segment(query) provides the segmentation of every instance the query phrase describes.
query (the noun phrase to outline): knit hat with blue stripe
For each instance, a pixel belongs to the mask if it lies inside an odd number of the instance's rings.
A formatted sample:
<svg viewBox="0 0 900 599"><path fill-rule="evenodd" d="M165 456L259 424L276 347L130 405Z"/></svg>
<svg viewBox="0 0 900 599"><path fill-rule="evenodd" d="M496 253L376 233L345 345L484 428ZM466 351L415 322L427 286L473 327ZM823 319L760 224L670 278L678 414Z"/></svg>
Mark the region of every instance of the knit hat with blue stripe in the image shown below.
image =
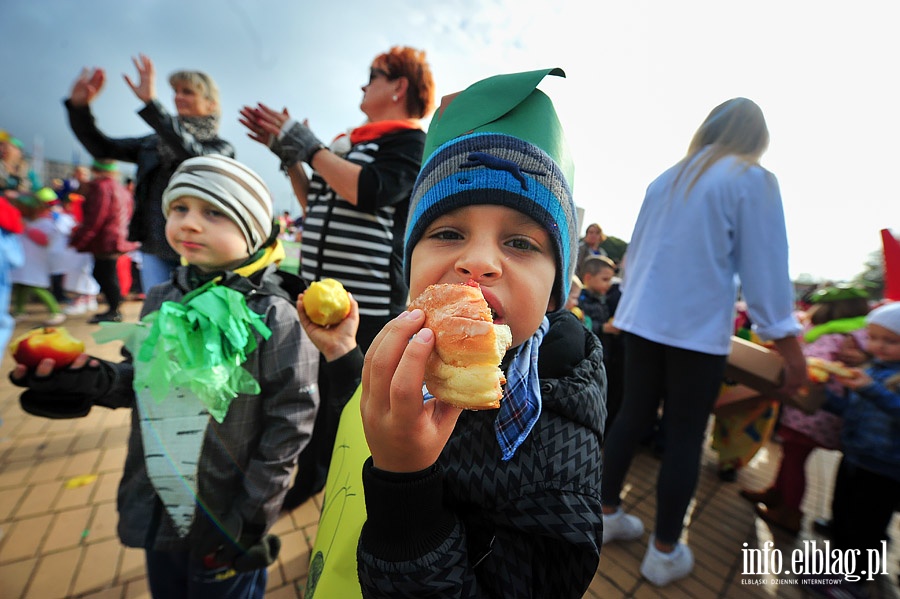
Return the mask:
<svg viewBox="0 0 900 599"><path fill-rule="evenodd" d="M412 250L429 224L442 215L461 207L488 204L505 206L524 213L547 229L553 244L557 268L553 294L558 309L565 305L577 255L578 231L576 210L572 195L572 166L562 129L550 99L535 86L547 75L565 76L561 69L544 70L496 76L476 83L457 95L447 97L430 125L425 148L426 159L413 188L405 238L405 278L409 281Z"/></svg>

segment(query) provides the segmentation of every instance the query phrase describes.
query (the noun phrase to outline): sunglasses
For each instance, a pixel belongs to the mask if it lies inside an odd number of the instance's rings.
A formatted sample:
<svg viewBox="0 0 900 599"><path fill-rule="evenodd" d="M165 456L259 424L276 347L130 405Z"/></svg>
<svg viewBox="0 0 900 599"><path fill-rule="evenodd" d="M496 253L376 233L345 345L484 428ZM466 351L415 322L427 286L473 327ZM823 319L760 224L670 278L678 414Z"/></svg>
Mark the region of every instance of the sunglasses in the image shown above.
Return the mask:
<svg viewBox="0 0 900 599"><path fill-rule="evenodd" d="M386 79L390 80L392 79L389 73L381 69L377 68L371 68L369 76L369 84L371 84L375 79L379 77L383 77Z"/></svg>

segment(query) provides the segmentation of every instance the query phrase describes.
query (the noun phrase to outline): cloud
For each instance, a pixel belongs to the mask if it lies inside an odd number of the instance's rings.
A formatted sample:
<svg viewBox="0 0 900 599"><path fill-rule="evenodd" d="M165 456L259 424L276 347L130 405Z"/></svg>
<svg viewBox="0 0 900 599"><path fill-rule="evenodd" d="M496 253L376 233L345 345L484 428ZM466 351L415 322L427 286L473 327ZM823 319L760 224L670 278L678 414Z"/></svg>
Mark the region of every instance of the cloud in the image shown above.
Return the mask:
<svg viewBox="0 0 900 599"><path fill-rule="evenodd" d="M30 143L42 137L47 158L68 159L79 146L69 131L61 102L82 66L104 66L110 79L94 110L100 127L112 136L142 135L150 130L136 114L141 105L121 80L122 72L134 72L129 58L141 51L153 57L161 74L157 95L168 108L173 100L164 77L178 68L206 69L222 88L223 135L237 147L238 155L267 180L280 205L298 206L270 151L248 139L236 118L241 105L263 101L310 120L313 130L325 141L364 119L358 107L370 59L394 44L425 48L434 71L438 96L457 91L482 78L499 73L558 66L566 69L567 79L549 78L541 86L555 102L576 160L575 196L593 220L614 235L628 239L648 182L682 155L694 130L713 105L736 95L750 96L764 108L772 134L772 146L763 161L781 181L795 272L849 276L878 245L877 232L882 227L900 228L896 218L875 206L889 200L896 153L891 146L900 133L899 97L890 75L900 47L888 1L850 5L802 0L788 3L766 0L752 4L703 0L587 4L574 0L451 0L439 3L404 0L344 0L339 3L306 3L282 0L249 3L238 0L135 0L124 5L112 0L5 0L0 36L19 56L5 65L6 85L0 88L0 125ZM819 251L821 229L810 224L809 213L845 210L840 225L844 256Z"/></svg>

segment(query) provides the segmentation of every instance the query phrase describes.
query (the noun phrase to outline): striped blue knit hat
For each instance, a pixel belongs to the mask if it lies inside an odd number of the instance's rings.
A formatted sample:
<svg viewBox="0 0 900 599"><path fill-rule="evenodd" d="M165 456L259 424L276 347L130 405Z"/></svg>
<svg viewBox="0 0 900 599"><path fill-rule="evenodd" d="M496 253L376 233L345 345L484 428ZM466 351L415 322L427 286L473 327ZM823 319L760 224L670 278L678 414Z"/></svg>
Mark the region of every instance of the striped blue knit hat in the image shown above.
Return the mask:
<svg viewBox="0 0 900 599"><path fill-rule="evenodd" d="M547 74L565 76L561 69L544 70L496 76L476 83L457 95L447 97L430 125L425 148L425 160L412 192L405 242L405 278L409 282L412 250L429 224L443 214L465 206L489 204L501 205L520 211L545 227L554 245L557 270L553 296L558 309L565 306L577 256L578 231L577 216L571 189L573 168L561 126L550 99L535 87Z"/></svg>

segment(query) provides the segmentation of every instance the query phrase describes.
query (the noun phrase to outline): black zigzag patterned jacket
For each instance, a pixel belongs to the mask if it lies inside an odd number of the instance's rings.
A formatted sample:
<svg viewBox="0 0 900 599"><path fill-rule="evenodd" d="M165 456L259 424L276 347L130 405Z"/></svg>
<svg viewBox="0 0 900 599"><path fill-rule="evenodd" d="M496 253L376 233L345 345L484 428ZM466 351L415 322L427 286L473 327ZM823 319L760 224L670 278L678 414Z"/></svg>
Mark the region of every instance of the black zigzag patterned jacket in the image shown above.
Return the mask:
<svg viewBox="0 0 900 599"><path fill-rule="evenodd" d="M602 466L601 447L605 415L606 380L599 341L568 310L551 314L551 327L541 346L539 364L543 412L531 433L510 461L503 462L493 428L496 411L464 411L436 466L414 477L374 471L368 460L363 473L368 517L358 547L358 571L364 597L495 598L582 598L597 569L602 539L600 488Z"/></svg>

